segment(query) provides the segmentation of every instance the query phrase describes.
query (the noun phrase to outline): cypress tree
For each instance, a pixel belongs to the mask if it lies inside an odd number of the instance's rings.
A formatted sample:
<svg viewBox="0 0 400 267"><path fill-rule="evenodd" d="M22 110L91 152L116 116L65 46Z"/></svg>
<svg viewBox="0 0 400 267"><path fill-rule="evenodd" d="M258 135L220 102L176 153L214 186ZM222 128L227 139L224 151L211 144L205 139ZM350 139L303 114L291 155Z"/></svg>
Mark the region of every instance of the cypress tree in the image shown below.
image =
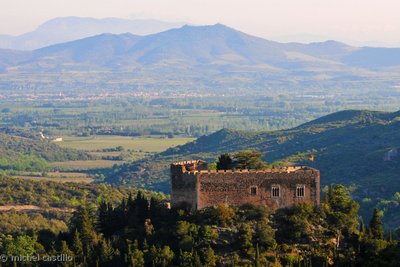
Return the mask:
<svg viewBox="0 0 400 267"><path fill-rule="evenodd" d="M371 220L369 224L370 237L374 239L383 239L384 237L384 232L382 224L381 215L381 213L379 209L375 208L373 212L373 215Z"/></svg>
<svg viewBox="0 0 400 267"><path fill-rule="evenodd" d="M84 256L82 240L81 241L80 235L77 229L76 229L74 233L73 239L72 250L74 252L76 261L79 262L80 262L83 260L83 256Z"/></svg>
<svg viewBox="0 0 400 267"><path fill-rule="evenodd" d="M220 155L216 164L217 170L222 170L231 169L233 167L232 164L232 159L228 153L223 153L225 154Z"/></svg>

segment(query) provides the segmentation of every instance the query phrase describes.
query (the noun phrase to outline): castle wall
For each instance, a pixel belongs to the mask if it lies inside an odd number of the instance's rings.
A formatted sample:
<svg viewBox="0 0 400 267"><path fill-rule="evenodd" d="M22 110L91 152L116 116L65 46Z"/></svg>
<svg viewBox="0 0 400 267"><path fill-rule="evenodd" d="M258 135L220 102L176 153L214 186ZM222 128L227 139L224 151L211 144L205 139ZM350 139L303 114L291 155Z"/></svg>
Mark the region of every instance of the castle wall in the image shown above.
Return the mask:
<svg viewBox="0 0 400 267"><path fill-rule="evenodd" d="M317 205L320 203L320 182L319 171L315 170L299 170L291 172L253 171L231 172L233 171L205 172L198 173L199 184L198 209L225 203L229 205L241 205L249 203L257 205L267 206L274 209L292 206L304 202L309 201ZM304 186L304 197L296 197L296 191L298 186ZM279 197L272 197L272 186L279 187ZM256 194L252 194L251 187L256 188Z"/></svg>
<svg viewBox="0 0 400 267"><path fill-rule="evenodd" d="M201 209L207 207L221 204L236 205L241 205L251 203L257 205L267 206L272 209L287 207L295 205L304 202L311 202L318 206L320 202L320 175L319 171L308 167L292 167L262 170L261 171L251 170L237 170L209 171L205 170L207 163L200 161L186 161L171 165L171 181L172 185L171 200L171 207L178 207L184 205L193 210ZM272 191L272 187L279 188L279 196L273 196ZM299 196L297 192L298 188L304 188L304 196Z"/></svg>

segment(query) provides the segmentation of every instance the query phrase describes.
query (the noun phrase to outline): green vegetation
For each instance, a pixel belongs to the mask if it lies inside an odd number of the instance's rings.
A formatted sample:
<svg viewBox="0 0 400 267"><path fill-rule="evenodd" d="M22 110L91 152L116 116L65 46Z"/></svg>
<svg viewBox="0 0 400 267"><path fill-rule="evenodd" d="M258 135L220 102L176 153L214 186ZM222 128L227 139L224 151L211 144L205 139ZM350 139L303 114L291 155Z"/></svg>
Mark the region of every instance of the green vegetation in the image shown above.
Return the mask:
<svg viewBox="0 0 400 267"><path fill-rule="evenodd" d="M265 163L262 161L261 156L262 158L262 153L258 151L254 150L243 150L234 154L233 159L233 164L234 168L239 169L262 169L266 167Z"/></svg>
<svg viewBox="0 0 400 267"><path fill-rule="evenodd" d="M28 229L35 232L44 231L49 231L56 234L67 231L67 226L66 222L70 216L70 214L66 214L51 212L47 212L44 217L42 214L35 212L28 213L18 212L13 210L9 212L4 212L0 213L0 232L4 234L24 235Z"/></svg>
<svg viewBox="0 0 400 267"><path fill-rule="evenodd" d="M256 150L244 150L237 152L231 156L227 153L221 154L218 158L217 162L215 164L216 170L239 169L262 169L266 167L265 163L262 160L262 153Z"/></svg>
<svg viewBox="0 0 400 267"><path fill-rule="evenodd" d="M0 170L31 171L46 171L50 169L48 162L58 161L91 159L93 157L84 152L75 150L62 148L51 142L44 140L30 138L19 136L14 136L7 134L0 133L0 152L2 156L0 160Z"/></svg>
<svg viewBox="0 0 400 267"><path fill-rule="evenodd" d="M392 149L400 148L399 112L393 113L362 111L344 111L327 116L292 129L268 132L249 132L224 129L208 136L199 137L196 141L170 149L147 160L141 160L128 164L114 167L109 173L105 173L106 181L113 183L130 183L139 187L161 190L165 192L169 192L169 164L177 158L182 159L201 159L211 162L216 161L217 157L225 152L234 153L241 150L250 150L255 149L263 153L263 160L271 166L281 166L295 164L313 166L321 171L321 182L323 186L339 182L353 188L352 195L361 205L361 213L364 218L373 212L373 207L377 207L384 212L383 220L386 226L392 228L400 225L399 200L395 196L400 190L400 181L397 176L400 171L400 157L395 157L391 160L385 162L384 157L387 152ZM316 159L312 162L308 160L311 154Z"/></svg>
<svg viewBox="0 0 400 267"><path fill-rule="evenodd" d="M36 254L45 255L64 253L73 258L70 262L64 262L66 266L168 266L326 266L399 266L400 235L379 232L380 217L374 214L369 227L365 227L359 220L357 203L350 198L348 190L339 184L328 188L320 207L316 207L309 203L304 203L291 208L282 209L273 214L265 208L248 205L240 207L217 206L194 212L178 209L168 209L163 199L154 197L148 198L139 191L134 198L131 193L126 199L114 204L103 201L95 207L87 203L77 208L69 221L67 229L57 232L62 226L52 232L40 231L33 225L28 225L31 229L21 233L19 227L15 227L18 234L10 233L0 235L0 251L6 255L32 255ZM19 219L10 214L8 220ZM378 229L379 235L375 234Z"/></svg>
<svg viewBox="0 0 400 267"><path fill-rule="evenodd" d="M136 193L137 190L133 188L126 188L103 184L65 183L60 183L49 181L35 181L23 179L3 177L0 177L0 205L34 205L43 208L75 208L86 203L99 203L102 201L106 201L110 203L116 203L129 193Z"/></svg>
<svg viewBox="0 0 400 267"><path fill-rule="evenodd" d="M231 157L228 153L223 153L225 154L220 155L216 163L216 169L219 170L227 170L232 168L233 166L233 161Z"/></svg>
<svg viewBox="0 0 400 267"><path fill-rule="evenodd" d="M63 142L58 143L61 147L65 147L88 151L115 152L121 152L128 150L151 152L161 152L171 147L184 144L194 140L194 138L178 137L169 138L164 136L137 136L139 137L121 136L97 135L96 136L84 137L72 137L68 136L64 138Z"/></svg>

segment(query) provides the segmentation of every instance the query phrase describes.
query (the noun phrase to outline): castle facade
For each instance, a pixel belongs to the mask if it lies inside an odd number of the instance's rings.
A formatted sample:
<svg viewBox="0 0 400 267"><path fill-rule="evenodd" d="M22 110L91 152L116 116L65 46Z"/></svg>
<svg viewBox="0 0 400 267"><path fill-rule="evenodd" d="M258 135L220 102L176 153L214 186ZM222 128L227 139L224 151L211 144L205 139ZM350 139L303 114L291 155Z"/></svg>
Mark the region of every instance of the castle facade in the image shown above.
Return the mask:
<svg viewBox="0 0 400 267"><path fill-rule="evenodd" d="M199 160L193 161L184 161L171 164L171 182L172 186L171 195L171 207L179 207L184 205L192 210L198 210L207 207L223 204L240 206L241 205L250 203L255 205L266 206L273 210L280 208L289 207L304 202L311 202L315 205L320 205L320 172L314 168L303 166L298 166L279 168L273 168L261 170L229 170L209 171L207 162Z"/></svg>

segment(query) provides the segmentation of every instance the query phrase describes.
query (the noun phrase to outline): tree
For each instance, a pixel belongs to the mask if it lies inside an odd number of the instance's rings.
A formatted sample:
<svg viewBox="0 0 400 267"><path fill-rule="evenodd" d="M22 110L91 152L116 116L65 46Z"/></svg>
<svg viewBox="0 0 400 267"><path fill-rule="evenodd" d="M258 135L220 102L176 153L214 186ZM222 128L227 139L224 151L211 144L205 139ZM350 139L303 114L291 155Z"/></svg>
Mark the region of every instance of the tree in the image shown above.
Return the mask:
<svg viewBox="0 0 400 267"><path fill-rule="evenodd" d="M130 256L130 266L139 267L143 267L144 265L144 252L137 248L134 248L131 255Z"/></svg>
<svg viewBox="0 0 400 267"><path fill-rule="evenodd" d="M225 154L220 155L216 164L217 171L218 170L223 170L232 169L233 166L232 163L233 162L232 159L228 153L223 153Z"/></svg>
<svg viewBox="0 0 400 267"><path fill-rule="evenodd" d="M230 225L234 222L236 214L234 209L233 208L226 205L221 204L214 208L210 208L210 209L206 211L209 212L212 223L217 225L226 226Z"/></svg>
<svg viewBox="0 0 400 267"><path fill-rule="evenodd" d="M256 228L255 235L255 239L257 243L262 249L266 250L271 249L275 249L277 245L275 238L275 232L271 226L269 225L268 220L264 220L264 221L258 223Z"/></svg>
<svg viewBox="0 0 400 267"><path fill-rule="evenodd" d="M63 255L67 255L73 257L74 257L74 253L70 250L66 241L61 241L61 250L60 248L59 254ZM64 261L66 262L62 262L61 265L66 267L73 266L73 264L72 262Z"/></svg>
<svg viewBox="0 0 400 267"><path fill-rule="evenodd" d="M199 238L200 244L205 245L209 245L217 240L218 236L218 234L217 230L211 228L210 226L206 225L201 225L199 231Z"/></svg>
<svg viewBox="0 0 400 267"><path fill-rule="evenodd" d="M254 251L252 242L253 236L251 228L249 224L245 223L244 224L243 223L239 229L239 231L237 237L237 245L238 243L240 249L248 256L252 256L254 255Z"/></svg>
<svg viewBox="0 0 400 267"><path fill-rule="evenodd" d="M266 167L265 163L261 160L262 154L260 151L254 150L244 150L237 152L234 156L234 167L237 169L262 169Z"/></svg>
<svg viewBox="0 0 400 267"><path fill-rule="evenodd" d="M105 263L112 261L115 252L110 241L102 239L99 245L99 254L100 262L104 264Z"/></svg>
<svg viewBox="0 0 400 267"><path fill-rule="evenodd" d="M160 252L161 262L162 267L166 267L167 266L171 263L174 258L174 253L170 248L169 246L163 246L163 247Z"/></svg>
<svg viewBox="0 0 400 267"><path fill-rule="evenodd" d="M74 233L72 247L72 251L73 251L75 255L75 259L79 262L81 262L82 261L84 256L82 240L81 241L80 235L77 229L76 229Z"/></svg>
<svg viewBox="0 0 400 267"><path fill-rule="evenodd" d="M315 210L313 204L308 202L305 202L295 206L278 210L274 215L274 222L277 229L276 234L276 238L279 243L299 243L306 244L311 241L312 236L315 236L314 230L312 230L316 228L310 226L316 221L314 217ZM262 236L260 232L260 237L260 244L262 244Z"/></svg>
<svg viewBox="0 0 400 267"><path fill-rule="evenodd" d="M176 226L175 235L178 241L179 247L181 249L188 251L192 250L195 245L195 241L194 237L197 237L198 235L199 230L197 225L190 223L186 221L178 221Z"/></svg>
<svg viewBox="0 0 400 267"><path fill-rule="evenodd" d="M217 257L216 256L213 249L211 247L207 247L200 250L201 259L203 264L203 266L208 267L212 267L216 266Z"/></svg>
<svg viewBox="0 0 400 267"><path fill-rule="evenodd" d="M184 251L180 250L179 259L178 258L179 266L186 267L192 267L193 265L192 260L193 262L193 253L190 251Z"/></svg>
<svg viewBox="0 0 400 267"><path fill-rule="evenodd" d="M110 236L112 233L112 228L111 230L112 225L110 225L111 223L111 216L112 206L108 205L107 203L103 201L100 205L98 209L98 216L97 225L96 225L98 230L103 233L106 237Z"/></svg>
<svg viewBox="0 0 400 267"><path fill-rule="evenodd" d="M35 245L36 239L35 241L32 237L25 235L21 235L15 238L15 239L10 235L9 235L3 240L4 244L1 246L3 247L3 251L2 251L5 255L12 256L16 256L20 255L29 256L36 254Z"/></svg>
<svg viewBox="0 0 400 267"><path fill-rule="evenodd" d="M83 250L85 254L88 254L92 247L97 244L97 234L94 228L94 223L92 218L94 217L88 206L84 205L79 207L77 211L75 212L73 217L71 220L71 226L72 230L76 230L79 232L80 236L83 246Z"/></svg>
<svg viewBox="0 0 400 267"><path fill-rule="evenodd" d="M382 217L381 212L379 209L375 208L373 212L373 215L371 220L369 223L369 233L371 238L376 239L383 239L384 237L384 231L383 229L381 217Z"/></svg>
<svg viewBox="0 0 400 267"><path fill-rule="evenodd" d="M326 219L329 228L335 232L336 232L337 246L338 248L340 244L340 239L344 233L345 234L348 235L357 231L357 227L359 222L358 214L359 204L351 199L349 192L344 185L335 185L334 187L330 186L325 194L321 207L322 216Z"/></svg>

